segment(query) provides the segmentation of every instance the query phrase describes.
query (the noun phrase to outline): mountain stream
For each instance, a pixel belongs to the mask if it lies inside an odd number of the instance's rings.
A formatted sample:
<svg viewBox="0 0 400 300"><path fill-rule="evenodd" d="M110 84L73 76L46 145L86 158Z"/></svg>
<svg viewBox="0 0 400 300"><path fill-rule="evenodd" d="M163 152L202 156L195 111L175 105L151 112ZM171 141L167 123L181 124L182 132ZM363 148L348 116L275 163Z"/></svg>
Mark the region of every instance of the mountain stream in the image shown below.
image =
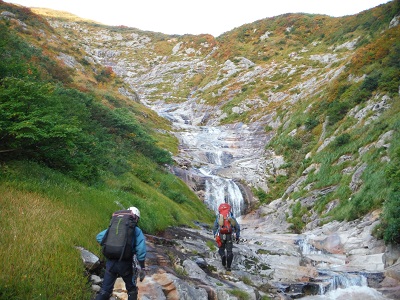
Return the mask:
<svg viewBox="0 0 400 300"><path fill-rule="evenodd" d="M212 211L216 211L219 204L223 202L228 202L232 205L235 216L239 218L242 228L242 237L246 237L248 244L238 245L240 253L255 253L259 262L255 268L256 272L265 272L259 276L269 276L272 281L276 279L275 285L279 289L298 298L309 294L302 299L352 299L375 300L387 299L378 291L367 286L367 274L351 270L347 266L346 255L332 254L316 249L308 243L307 232L303 236L290 234L271 234L267 232L271 222L266 221L264 225L258 218L246 218L246 199L239 182L255 183L259 186L263 186L265 178L266 160L265 145L268 141L268 137L263 129L265 125L260 123L251 125L239 124L219 125L217 121L209 118L211 108L204 106L200 108L195 99L188 98L184 103L149 102L145 104L163 117L171 121L176 136L180 144L177 159L181 160L180 168L175 169L175 174L182 178L185 182L194 189ZM296 294L296 284L290 285L298 279L292 278L294 273L303 273L313 273L314 282L297 285L302 289L302 293ZM244 271L248 271L245 260L236 255L234 263ZM274 270L274 274L258 269L263 264L268 265L268 269ZM304 294L304 288L311 285L314 291ZM259 255L263 251L267 251L269 255Z"/></svg>

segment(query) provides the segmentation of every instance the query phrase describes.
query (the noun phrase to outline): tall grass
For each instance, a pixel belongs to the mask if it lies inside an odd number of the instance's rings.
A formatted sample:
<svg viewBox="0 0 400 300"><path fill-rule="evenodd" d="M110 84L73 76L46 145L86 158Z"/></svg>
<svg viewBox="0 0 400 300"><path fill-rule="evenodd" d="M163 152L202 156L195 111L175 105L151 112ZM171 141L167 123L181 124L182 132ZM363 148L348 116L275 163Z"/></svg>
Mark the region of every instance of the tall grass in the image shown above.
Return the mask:
<svg viewBox="0 0 400 300"><path fill-rule="evenodd" d="M95 186L87 186L69 178L62 174L36 164L25 162L19 162L1 166L0 171L0 263L1 267L0 278L0 299L90 299L91 293L79 252L75 247L81 246L100 256L100 248L95 239L96 234L108 226L110 216L113 211L131 205L137 206L141 211L141 217L139 225L145 233L155 234L169 226L184 224L192 225L194 220L211 223L213 216L196 197L183 189L183 193L188 195L185 202L181 205L168 198L150 185L139 180L134 176L127 177L130 183L131 190L122 190L128 184L122 180L114 179L113 183L100 183Z"/></svg>
<svg viewBox="0 0 400 300"><path fill-rule="evenodd" d="M0 299L89 299L90 293L87 281L83 275L83 270L80 255L74 246L80 243L95 249L95 243L90 241L90 237L87 233L94 230L96 222L92 216L87 218L81 213L77 215L75 210L70 208L63 204L57 203L34 192L21 192L2 183L0 187L2 191L0 218L0 262L2 269L0 276ZM94 225L90 226L89 220L93 221Z"/></svg>

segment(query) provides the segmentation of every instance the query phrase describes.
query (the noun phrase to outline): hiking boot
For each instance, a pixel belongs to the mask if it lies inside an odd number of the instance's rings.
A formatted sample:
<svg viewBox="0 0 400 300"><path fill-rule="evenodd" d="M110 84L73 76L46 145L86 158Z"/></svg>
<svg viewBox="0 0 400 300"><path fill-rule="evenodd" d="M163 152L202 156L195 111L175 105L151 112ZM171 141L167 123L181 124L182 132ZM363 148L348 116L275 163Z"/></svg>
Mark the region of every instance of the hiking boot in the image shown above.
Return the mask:
<svg viewBox="0 0 400 300"><path fill-rule="evenodd" d="M225 268L226 264L226 256L222 256L222 264Z"/></svg>
<svg viewBox="0 0 400 300"><path fill-rule="evenodd" d="M227 267L226 270L227 272L231 272L231 268L229 267Z"/></svg>
<svg viewBox="0 0 400 300"><path fill-rule="evenodd" d="M108 300L110 298L111 294L106 292L102 290L100 290L100 291L97 295L95 299L96 300Z"/></svg>
<svg viewBox="0 0 400 300"><path fill-rule="evenodd" d="M128 300L137 300L138 298L138 290L136 289L128 293Z"/></svg>

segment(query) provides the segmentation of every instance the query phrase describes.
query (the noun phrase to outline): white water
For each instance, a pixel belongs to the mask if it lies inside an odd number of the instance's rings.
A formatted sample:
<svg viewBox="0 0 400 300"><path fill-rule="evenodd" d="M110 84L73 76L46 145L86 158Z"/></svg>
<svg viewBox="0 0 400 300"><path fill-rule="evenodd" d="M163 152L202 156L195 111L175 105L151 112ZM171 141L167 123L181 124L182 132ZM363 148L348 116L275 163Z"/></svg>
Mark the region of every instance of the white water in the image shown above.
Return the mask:
<svg viewBox="0 0 400 300"><path fill-rule="evenodd" d="M302 297L301 299L314 300L383 300L388 299L378 291L367 286L367 278L360 274L335 271L328 269L319 270L320 275L319 280L320 280L319 287L319 295ZM298 245L303 256L313 257L317 256L324 257L325 262L330 260L325 257L333 256L317 249L308 243L308 238L307 236L303 239L298 241ZM324 267L330 267L334 269L335 265L324 264ZM334 259L330 259L331 262L338 262Z"/></svg>
<svg viewBox="0 0 400 300"><path fill-rule="evenodd" d="M339 272L332 271L328 271L323 272L325 277L328 278L324 282L329 284L320 284L320 294L324 294L335 291L339 289L344 289L352 287L367 287L367 279L363 276L358 274L354 274L343 272Z"/></svg>
<svg viewBox="0 0 400 300"><path fill-rule="evenodd" d="M321 255L322 253L323 252L319 250L312 246L308 241L308 236L305 237L297 242L298 245L300 249L300 251L304 256L309 255L318 254L316 255Z"/></svg>
<svg viewBox="0 0 400 300"><path fill-rule="evenodd" d="M244 200L241 192L239 188L233 180L223 178L206 173L201 168L200 170L203 174L208 175L206 181L205 202L209 208L216 212L220 204L226 202L230 204L232 208L232 212L235 217L239 217L243 210L243 206Z"/></svg>
<svg viewBox="0 0 400 300"><path fill-rule="evenodd" d="M329 292L323 295L308 296L300 299L315 300L386 300L388 299L379 292L366 286L349 286L351 287L337 289Z"/></svg>
<svg viewBox="0 0 400 300"><path fill-rule="evenodd" d="M195 111L192 106L193 98L185 103L175 104L169 104L161 102L156 105L149 106L161 116L171 121L175 129L175 135L179 139L181 152L180 156L185 158L191 162L193 166L202 166L197 170L205 176L205 182L206 190L204 196L204 200L208 207L216 212L219 205L224 202L230 203L235 217L241 216L244 210L244 198L237 184L231 178L225 178L226 174L221 175L220 172L224 173L224 169L230 169L237 177L241 178L255 171L253 167L247 167L246 162L238 163L246 156L244 152L246 152L250 159L249 149L241 149L249 143L240 144L243 142L243 136L250 136L251 133L246 126L237 126L240 128L231 128L228 126L206 126L200 125L199 121L200 117L195 115ZM235 166L235 162L240 165L240 168ZM259 154L256 158L261 159Z"/></svg>

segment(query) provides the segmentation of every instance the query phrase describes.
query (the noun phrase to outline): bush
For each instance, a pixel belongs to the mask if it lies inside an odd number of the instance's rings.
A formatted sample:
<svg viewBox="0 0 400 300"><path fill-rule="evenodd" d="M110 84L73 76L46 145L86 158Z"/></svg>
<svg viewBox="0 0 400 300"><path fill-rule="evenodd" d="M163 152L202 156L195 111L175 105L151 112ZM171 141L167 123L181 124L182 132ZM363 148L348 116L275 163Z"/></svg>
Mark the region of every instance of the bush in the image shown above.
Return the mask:
<svg viewBox="0 0 400 300"><path fill-rule="evenodd" d="M347 102L343 102L336 100L334 101L328 105L328 108L327 113L329 117L329 125L332 125L343 119L350 108L350 104L346 101Z"/></svg>
<svg viewBox="0 0 400 300"><path fill-rule="evenodd" d="M76 178L94 180L101 169L111 167L115 161L124 162L124 158L134 151L140 152L161 165L171 163L172 159L170 153L158 147L155 141L135 119L133 114L125 109L118 109L112 110L94 101L90 96L73 89L68 89L50 83L9 77L2 80L0 86L0 134L2 138L1 150L5 152L1 159L32 159L69 174ZM118 164L125 170L124 164Z"/></svg>
<svg viewBox="0 0 400 300"><path fill-rule="evenodd" d="M291 223L290 229L294 232L299 234L300 233L301 233L305 225L304 221L302 219L303 216L307 214L308 211L306 207L302 207L300 201L297 201L292 207L292 217L286 219L290 223Z"/></svg>
<svg viewBox="0 0 400 300"><path fill-rule="evenodd" d="M305 128L307 131L311 131L314 128L319 124L319 121L317 119L312 117L308 117L306 120L304 126L305 124Z"/></svg>
<svg viewBox="0 0 400 300"><path fill-rule="evenodd" d="M8 151L10 155L6 157L32 159L43 162L52 167L73 173L78 177L86 178L95 175L94 165L96 157L91 154L96 151L95 143L96 139L83 131L81 121L89 116L84 104L78 99L73 106L74 99L69 97L66 103L58 89L50 84L12 78L5 78L0 86L0 108L1 124L0 133L3 138L2 149Z"/></svg>
<svg viewBox="0 0 400 300"><path fill-rule="evenodd" d="M373 72L365 78L361 86L361 90L365 90L371 92L375 90L378 86L378 82L381 75L381 74L377 72Z"/></svg>
<svg viewBox="0 0 400 300"><path fill-rule="evenodd" d="M296 150L301 149L302 146L302 142L300 138L288 136L282 140L283 144L283 145L289 149Z"/></svg>
<svg viewBox="0 0 400 300"><path fill-rule="evenodd" d="M253 190L254 195L259 199L260 203L268 203L271 199L265 191L260 188L258 188Z"/></svg>
<svg viewBox="0 0 400 300"><path fill-rule="evenodd" d="M333 143L333 146L338 147L342 146L348 143L349 142L351 137L350 134L346 133L345 133L341 135L337 137L336 137Z"/></svg>

